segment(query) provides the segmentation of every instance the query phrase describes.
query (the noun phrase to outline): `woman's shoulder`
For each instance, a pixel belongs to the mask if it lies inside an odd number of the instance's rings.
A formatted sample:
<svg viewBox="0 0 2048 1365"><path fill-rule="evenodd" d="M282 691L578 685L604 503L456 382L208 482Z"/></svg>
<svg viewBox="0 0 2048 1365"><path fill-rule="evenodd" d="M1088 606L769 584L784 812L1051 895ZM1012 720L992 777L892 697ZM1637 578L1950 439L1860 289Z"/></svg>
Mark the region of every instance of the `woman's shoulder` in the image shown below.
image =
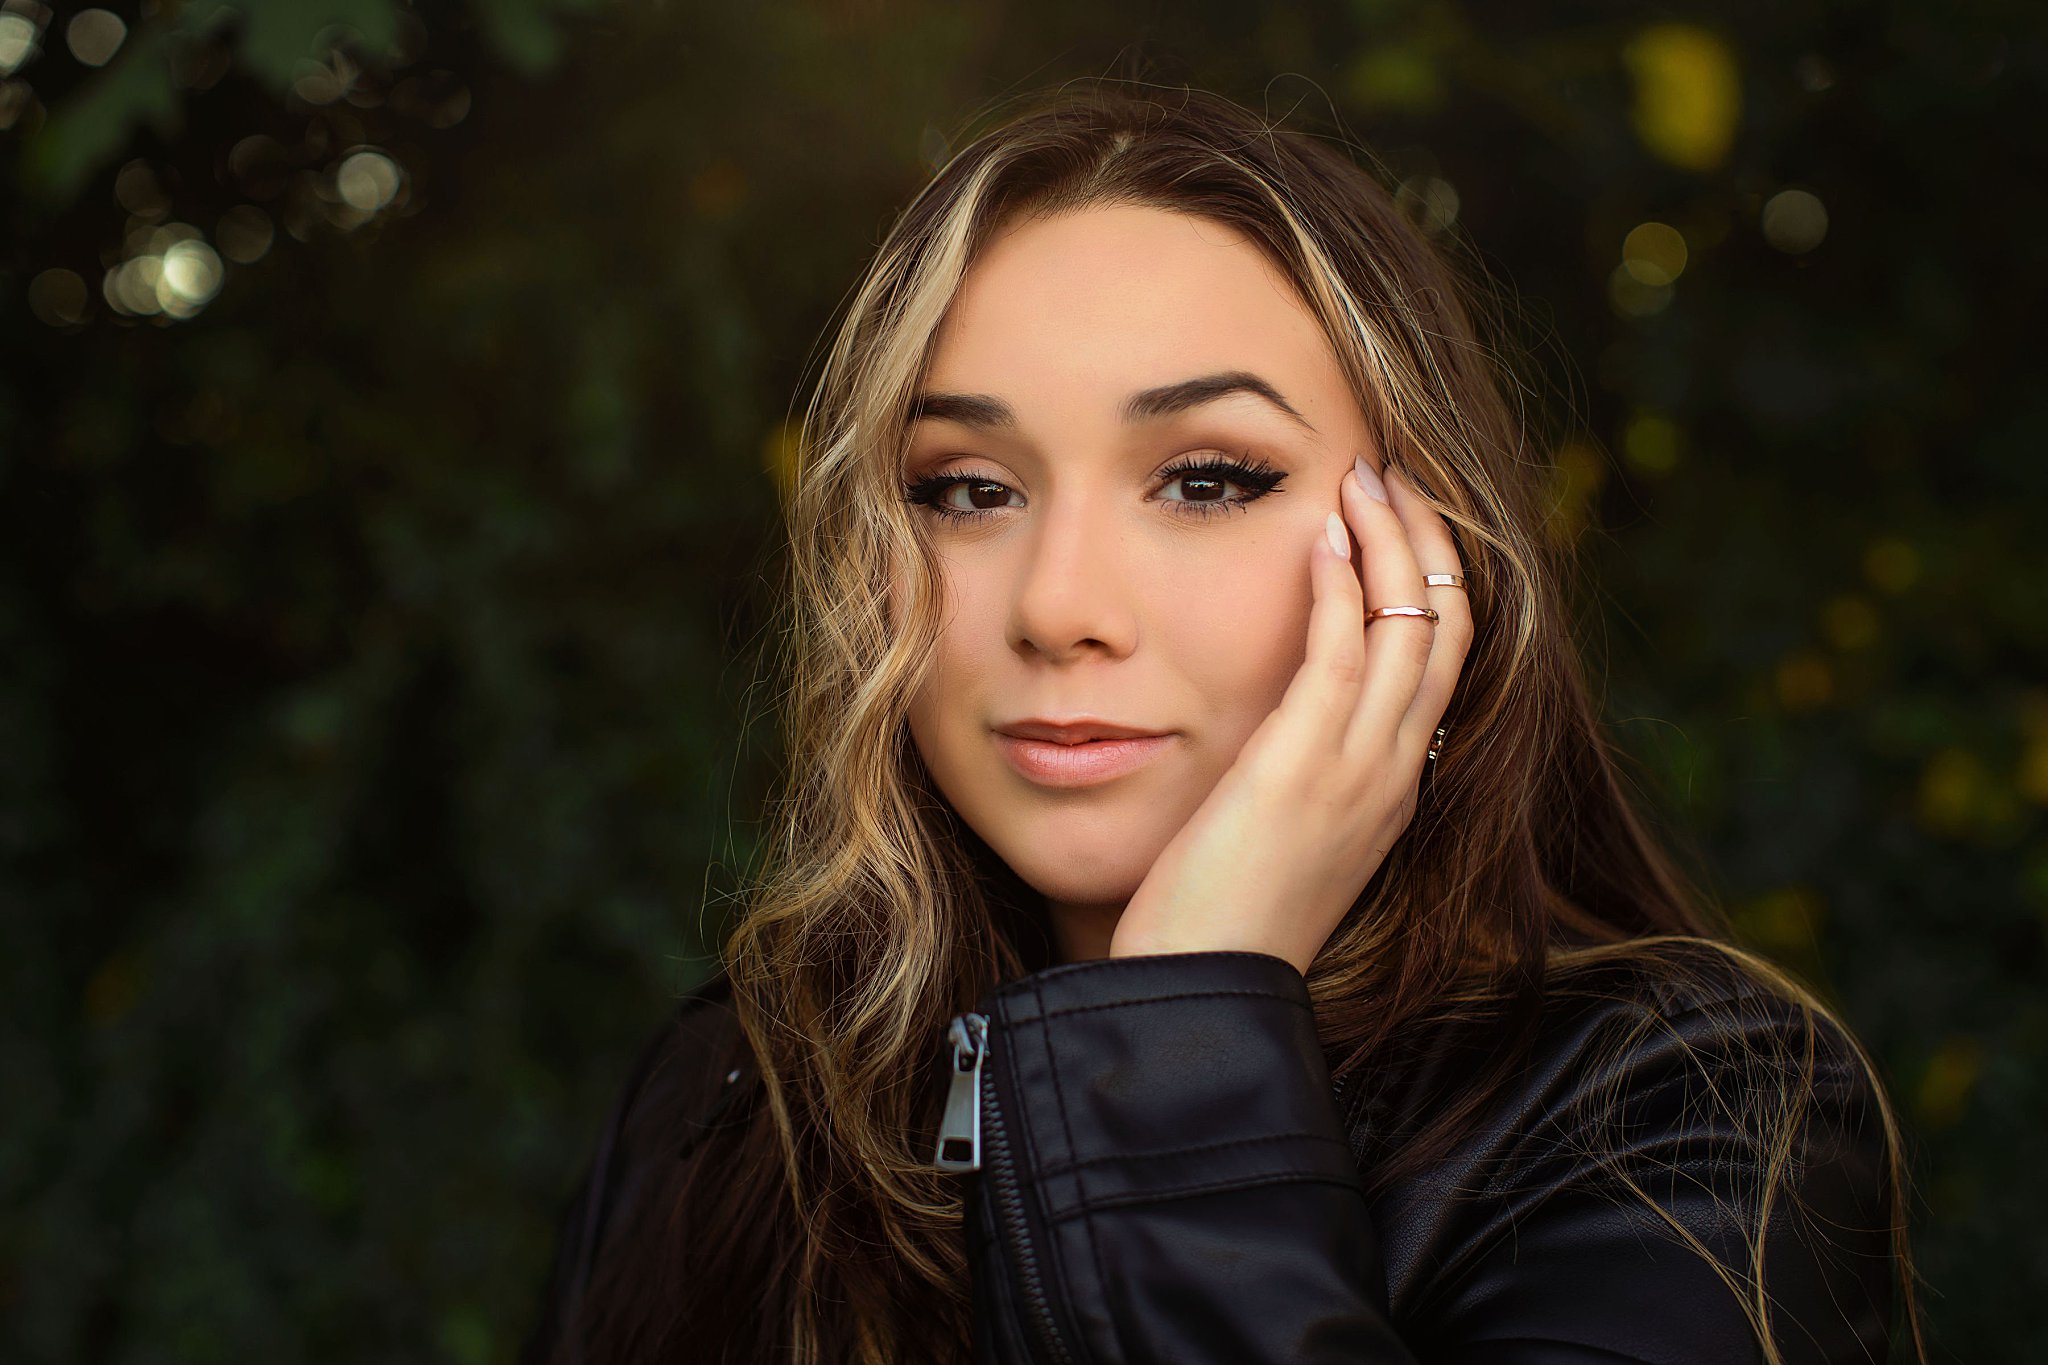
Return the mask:
<svg viewBox="0 0 2048 1365"><path fill-rule="evenodd" d="M548 1361L587 1288L600 1251L630 1213L662 1182L666 1168L685 1160L703 1139L738 1110L753 1073L751 1054L733 1007L730 978L722 968L682 994L643 1041L616 1094L601 1136L576 1188L558 1216L554 1251L541 1296L540 1311L519 1359L525 1365Z"/></svg>
<svg viewBox="0 0 2048 1365"><path fill-rule="evenodd" d="M1423 1109L1441 1102L1445 1091L1462 1089L1505 1049L1515 1055L1518 1069L1503 1098L1529 1107L1517 1116L1526 1122L1532 1112L1556 1108L1666 1057L1690 1055L1708 1071L1717 1063L1739 1065L1753 1084L1758 1058L1793 1059L1812 1064L1823 1082L1863 1071L1860 1047L1842 1021L1808 989L1773 964L1737 946L1694 936L1667 936L1561 953L1546 964L1540 997L1508 1000L1483 991L1470 999L1451 992L1439 1010L1413 1021L1389 1053L1383 1102L1395 1103L1408 1092Z"/></svg>
<svg viewBox="0 0 2048 1365"><path fill-rule="evenodd" d="M1391 1233L1389 1271L1396 1301L1412 1309L1445 1290L1442 1268L1468 1264L1496 1240L1545 1226L1600 1227L1620 1209L1652 1217L1636 1231L1654 1237L1661 1223L1735 1255L1733 1211L1751 1209L1772 1171L1824 1221L1855 1230L1881 1256L1890 1224L1887 1126L1865 1053L1843 1023L1792 978L1742 949L1704 939L1671 937L1570 954L1547 970L1544 990L1525 1026L1514 1069L1473 1103L1454 1143L1418 1172L1381 1188L1377 1201ZM1422 1131L1475 1073L1475 1059L1500 1040L1501 1020L1475 1013L1444 1025L1416 1054L1418 1065L1396 1069L1354 1142L1369 1139L1376 1158L1397 1153L1403 1139Z"/></svg>
<svg viewBox="0 0 2048 1365"><path fill-rule="evenodd" d="M645 1041L621 1099L628 1126L637 1115L664 1110L694 1112L697 1100L710 1098L738 1083L750 1069L734 1004L732 985L727 971L720 966L696 986L682 993Z"/></svg>
<svg viewBox="0 0 2048 1365"><path fill-rule="evenodd" d="M1802 1077L1817 1091L1869 1082L1867 1056L1844 1021L1814 990L1768 960L1735 945L1699 937L1673 935L1565 956L1547 968L1541 1024L1536 1033L1537 1054L1580 1074L1569 1091L1600 1094L1623 1070L1640 1080L1645 1070L1681 1070L1705 1084L1731 1080L1747 1093Z"/></svg>
<svg viewBox="0 0 2048 1365"><path fill-rule="evenodd" d="M1545 996L1553 1005L1597 1001L1625 1010L1650 1010L1667 1015L1741 1001L1768 1007L1805 992L1787 973L1762 957L1732 943L1695 935L1663 935L1557 951L1547 963Z"/></svg>
<svg viewBox="0 0 2048 1365"><path fill-rule="evenodd" d="M593 1162L593 1180L605 1206L630 1204L655 1163L683 1160L724 1120L748 1089L754 1070L751 1051L734 1009L731 981L722 967L680 997L648 1036L615 1102L604 1139Z"/></svg>
<svg viewBox="0 0 2048 1365"><path fill-rule="evenodd" d="M1873 1080L1865 1053L1844 1022L1813 991L1763 958L1731 944L1693 936L1670 936L1562 954L1546 967L1541 996L1520 1019L1479 1010L1446 1019L1439 1030L1421 1029L1417 1067L1401 1079L1426 1092L1469 1079L1473 1058L1497 1050L1506 1029L1518 1045L1516 1071L1494 1096L1489 1127L1502 1140L1525 1140L1530 1134L1646 1116L1648 1103L1659 1095L1693 1114L1701 1103L1737 1109L1789 1091L1809 1092L1824 1103L1866 1098Z"/></svg>

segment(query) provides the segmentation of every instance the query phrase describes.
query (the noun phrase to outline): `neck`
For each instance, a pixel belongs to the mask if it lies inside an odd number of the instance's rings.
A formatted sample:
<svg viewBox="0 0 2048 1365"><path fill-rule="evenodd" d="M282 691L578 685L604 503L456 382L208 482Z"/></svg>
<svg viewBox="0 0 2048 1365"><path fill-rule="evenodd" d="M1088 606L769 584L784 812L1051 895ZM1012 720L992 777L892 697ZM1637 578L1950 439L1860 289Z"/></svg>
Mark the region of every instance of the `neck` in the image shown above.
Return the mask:
<svg viewBox="0 0 2048 1365"><path fill-rule="evenodd" d="M1124 908L1123 904L1070 904L1047 900L1046 911L1059 963L1067 963L1108 958L1115 929Z"/></svg>

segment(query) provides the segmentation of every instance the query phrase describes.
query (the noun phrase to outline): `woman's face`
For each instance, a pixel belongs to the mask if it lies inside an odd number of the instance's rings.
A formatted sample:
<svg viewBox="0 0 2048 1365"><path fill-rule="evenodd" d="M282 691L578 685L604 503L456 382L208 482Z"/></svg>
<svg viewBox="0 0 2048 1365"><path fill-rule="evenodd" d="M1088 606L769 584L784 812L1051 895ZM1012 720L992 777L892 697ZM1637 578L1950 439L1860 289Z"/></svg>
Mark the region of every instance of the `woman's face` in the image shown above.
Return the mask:
<svg viewBox="0 0 2048 1365"><path fill-rule="evenodd" d="M1219 223L1160 210L1119 205L1014 225L983 250L943 323L913 426L904 484L948 476L963 482L927 485L912 514L926 520L943 566L944 623L934 670L910 709L911 735L943 796L1020 878L1045 896L1064 960L1106 955L1115 920L1157 857L1280 700L1304 657L1311 597L1310 556L1356 452L1381 465L1358 405L1316 320L1258 248ZM1015 765L999 728L1028 719L1066 721L1081 716L1168 735L1137 766L1083 785L1056 785ZM1222 460L1261 470L1168 474L1171 466ZM1228 384L1229 377L1271 387L1271 396Z"/></svg>

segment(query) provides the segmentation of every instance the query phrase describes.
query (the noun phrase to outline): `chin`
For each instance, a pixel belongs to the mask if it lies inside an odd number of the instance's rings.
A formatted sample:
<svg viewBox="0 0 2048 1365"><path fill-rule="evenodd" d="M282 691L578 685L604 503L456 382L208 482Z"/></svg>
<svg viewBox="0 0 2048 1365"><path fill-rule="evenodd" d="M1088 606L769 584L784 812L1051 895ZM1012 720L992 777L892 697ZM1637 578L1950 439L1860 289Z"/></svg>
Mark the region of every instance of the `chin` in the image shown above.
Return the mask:
<svg viewBox="0 0 2048 1365"><path fill-rule="evenodd" d="M1023 882L1050 901L1069 905L1124 904L1131 898L1150 867L1150 859L1133 859L1131 841L1108 836L1079 840L1048 830L1043 838L1020 840L1011 838L988 841Z"/></svg>

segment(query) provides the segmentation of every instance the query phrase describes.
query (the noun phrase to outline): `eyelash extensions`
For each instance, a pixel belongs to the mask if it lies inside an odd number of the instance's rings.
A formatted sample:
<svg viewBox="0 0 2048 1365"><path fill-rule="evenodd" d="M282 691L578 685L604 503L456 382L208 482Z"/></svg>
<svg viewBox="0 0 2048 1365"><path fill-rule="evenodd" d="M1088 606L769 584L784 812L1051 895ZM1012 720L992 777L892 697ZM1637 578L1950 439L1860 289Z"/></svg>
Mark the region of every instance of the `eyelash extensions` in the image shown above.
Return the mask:
<svg viewBox="0 0 2048 1365"><path fill-rule="evenodd" d="M1161 478L1168 484L1178 477L1198 476L1204 479L1236 483L1249 490L1244 496L1203 501L1169 500L1181 514L1204 518L1235 508L1242 508L1276 490L1287 475L1247 452L1242 461L1227 457L1183 458L1162 471ZM955 484L981 484L1007 488L1000 480L973 472L930 475L906 485L904 501L929 508L948 520L971 521L994 515L1001 508L963 509L944 505L939 499Z"/></svg>

